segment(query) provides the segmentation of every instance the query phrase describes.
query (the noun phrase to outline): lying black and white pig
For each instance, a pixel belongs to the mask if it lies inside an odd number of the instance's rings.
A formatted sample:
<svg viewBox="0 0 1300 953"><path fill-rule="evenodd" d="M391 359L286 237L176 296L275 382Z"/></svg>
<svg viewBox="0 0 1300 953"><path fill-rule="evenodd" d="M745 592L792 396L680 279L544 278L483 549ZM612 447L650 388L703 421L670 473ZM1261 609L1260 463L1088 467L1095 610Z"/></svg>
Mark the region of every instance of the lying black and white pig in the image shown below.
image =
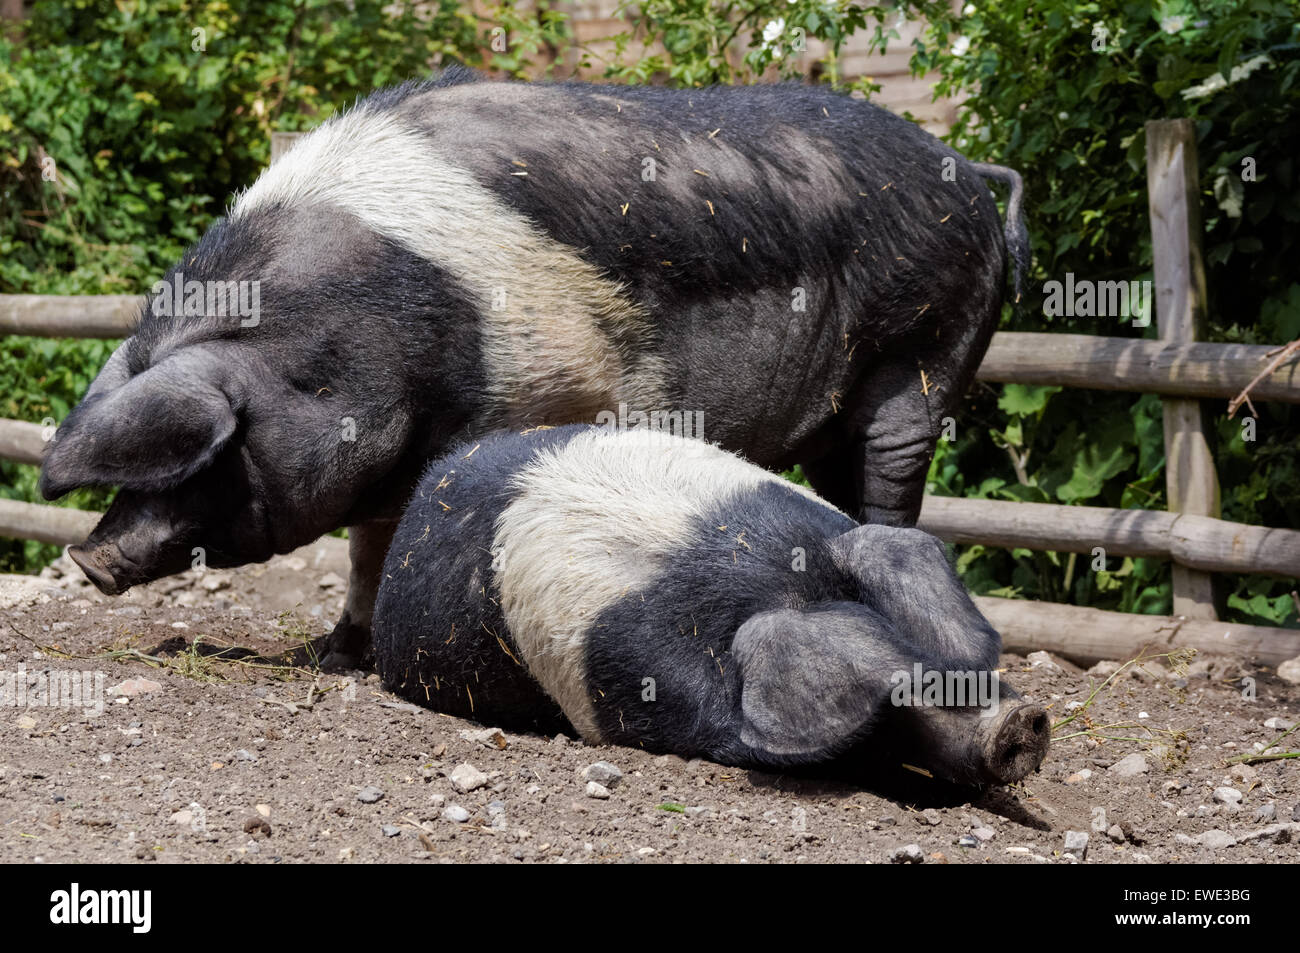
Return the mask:
<svg viewBox="0 0 1300 953"><path fill-rule="evenodd" d="M378 573L396 519L424 465L458 440L497 429L598 420L601 413L691 412L712 441L773 469L800 462L819 493L858 518L897 525L914 523L934 442L971 380L998 319L1008 258L1022 268L1027 250L1014 171L972 164L907 120L825 89L794 86L695 89L493 83L458 72L381 92L323 124L260 176L153 290L136 332L113 356L59 429L44 461L41 490L50 499L83 485L120 485L114 504L87 541L69 553L106 594L201 564L230 567L294 549L339 526L349 526L353 568L347 607L332 636L333 662L354 662L365 648ZM1012 184L1005 232L984 176Z"/></svg>
<svg viewBox="0 0 1300 953"><path fill-rule="evenodd" d="M1048 747L1048 722L1042 707L1018 702L996 677L1000 639L959 584L940 541L918 530L857 523L810 492L710 444L651 431L571 426L487 437L431 464L399 524L385 564L374 616L374 649L379 672L389 690L420 704L503 727L551 732L571 726L588 743L621 744L744 766L781 766L889 756L958 784L1010 783L1037 769Z"/></svg>

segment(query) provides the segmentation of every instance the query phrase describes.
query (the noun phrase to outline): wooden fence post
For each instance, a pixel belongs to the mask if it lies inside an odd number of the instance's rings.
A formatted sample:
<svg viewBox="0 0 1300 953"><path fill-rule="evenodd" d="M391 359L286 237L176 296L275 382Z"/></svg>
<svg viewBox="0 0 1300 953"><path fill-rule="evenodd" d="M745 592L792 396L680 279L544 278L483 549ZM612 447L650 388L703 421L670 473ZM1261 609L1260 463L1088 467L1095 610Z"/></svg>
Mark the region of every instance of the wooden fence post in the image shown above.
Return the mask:
<svg viewBox="0 0 1300 953"><path fill-rule="evenodd" d="M1190 119L1148 121L1145 125L1149 210L1153 247L1153 265L1159 340L1183 345L1205 335L1206 279L1200 245L1201 230L1197 155L1194 125ZM1201 403L1197 400L1164 399L1163 411L1168 507L1171 511L1218 518L1220 511L1220 491ZM1212 619L1216 616L1211 575L1173 564L1173 613L1192 619Z"/></svg>

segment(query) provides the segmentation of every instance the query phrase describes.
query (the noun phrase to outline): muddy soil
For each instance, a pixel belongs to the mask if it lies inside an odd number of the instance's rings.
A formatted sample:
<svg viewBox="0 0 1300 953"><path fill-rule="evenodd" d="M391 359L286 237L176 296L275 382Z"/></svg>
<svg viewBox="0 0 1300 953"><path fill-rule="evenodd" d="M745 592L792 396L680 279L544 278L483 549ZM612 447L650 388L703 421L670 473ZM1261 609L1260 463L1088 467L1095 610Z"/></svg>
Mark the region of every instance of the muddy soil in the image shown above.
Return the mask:
<svg viewBox="0 0 1300 953"><path fill-rule="evenodd" d="M173 577L114 598L102 597L63 559L38 577L0 576L0 679L13 676L0 708L0 862L660 862L1079 863L1275 862L1300 860L1300 760L1230 766L1227 760L1273 743L1300 715L1300 689L1249 663L1201 655L1180 671L1159 662L1126 668L1071 724L1059 729L1040 774L947 807L890 800L845 783L757 772L556 738L483 731L487 727L408 705L381 691L374 674L319 675L301 650L305 640L326 633L341 607L347 571L346 548L329 538L263 565ZM1065 719L1118 665L1102 662L1090 671L1040 655L1005 655L1003 678ZM80 705L48 706L36 681L71 687L75 673ZM34 679L24 700L15 698L19 672ZM589 796L588 778L602 778L607 797ZM258 658L284 657L299 664L270 665ZM1300 748L1299 731L1277 749ZM211 654L225 645L254 653Z"/></svg>

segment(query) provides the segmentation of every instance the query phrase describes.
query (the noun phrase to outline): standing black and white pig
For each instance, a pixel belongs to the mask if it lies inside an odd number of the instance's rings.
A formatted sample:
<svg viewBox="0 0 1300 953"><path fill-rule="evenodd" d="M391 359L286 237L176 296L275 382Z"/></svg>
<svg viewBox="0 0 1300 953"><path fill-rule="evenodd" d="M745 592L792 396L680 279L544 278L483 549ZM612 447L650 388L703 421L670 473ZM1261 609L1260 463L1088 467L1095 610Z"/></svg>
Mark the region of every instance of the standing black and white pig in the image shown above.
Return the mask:
<svg viewBox="0 0 1300 953"><path fill-rule="evenodd" d="M239 565L288 551L340 526L350 526L353 571L345 614L333 631L331 661L354 662L365 647L378 572L397 516L424 465L456 441L496 429L599 420L601 412L694 411L712 440L770 469L801 463L819 493L859 518L894 525L914 523L934 441L971 380L998 319L1009 249L1020 273L1027 252L1014 171L972 164L907 120L825 89L793 86L696 89L491 83L464 71L378 93L308 134L251 186L154 289L135 334L121 346L59 429L44 462L41 490L50 500L80 485L117 485L122 491L89 540L69 553L107 594L190 567ZM984 176L1012 183L1005 233Z"/></svg>
<svg viewBox="0 0 1300 953"><path fill-rule="evenodd" d="M621 744L744 766L781 766L889 756L958 784L1010 783L1039 767L1048 746L1048 723L1042 707L1018 702L996 679L1000 639L959 584L940 541L918 530L858 523L804 489L704 442L652 432L571 426L522 434L493 435L432 463L400 523L384 567L374 618L375 662L387 688L419 704L504 727L551 732L570 724L588 743Z"/></svg>

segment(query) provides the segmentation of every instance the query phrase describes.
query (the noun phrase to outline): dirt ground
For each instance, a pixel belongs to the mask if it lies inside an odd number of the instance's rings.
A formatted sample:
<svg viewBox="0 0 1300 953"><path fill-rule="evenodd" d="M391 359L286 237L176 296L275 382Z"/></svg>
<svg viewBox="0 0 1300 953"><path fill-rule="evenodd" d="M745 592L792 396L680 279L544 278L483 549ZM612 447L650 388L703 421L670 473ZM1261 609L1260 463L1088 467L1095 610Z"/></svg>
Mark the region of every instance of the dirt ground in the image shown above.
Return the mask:
<svg viewBox="0 0 1300 953"><path fill-rule="evenodd" d="M485 732L486 727L405 704L381 691L375 674L313 675L308 668L212 657L213 647L238 645L266 657L290 651L328 630L343 601L348 556L341 542L327 539L264 565L174 577L111 599L98 595L64 559L38 577L0 576L0 679L12 676L0 710L0 862L808 862L1041 863L1294 862L1300 855L1300 760L1229 766L1228 759L1273 743L1300 715L1300 690L1264 668L1203 656L1178 672L1159 662L1125 669L1072 723L1059 729L1042 771L1019 786L986 792L971 803L937 807L892 801L843 783L793 778L557 738ZM1102 662L1087 673L1059 658L1006 656L1004 678L1061 719L1074 712L1117 665ZM48 707L31 676L66 687L73 673L87 673L80 706ZM588 795L590 777L604 781L607 798ZM17 699L18 673L29 678L28 698ZM1300 731L1273 750L1300 749Z"/></svg>

